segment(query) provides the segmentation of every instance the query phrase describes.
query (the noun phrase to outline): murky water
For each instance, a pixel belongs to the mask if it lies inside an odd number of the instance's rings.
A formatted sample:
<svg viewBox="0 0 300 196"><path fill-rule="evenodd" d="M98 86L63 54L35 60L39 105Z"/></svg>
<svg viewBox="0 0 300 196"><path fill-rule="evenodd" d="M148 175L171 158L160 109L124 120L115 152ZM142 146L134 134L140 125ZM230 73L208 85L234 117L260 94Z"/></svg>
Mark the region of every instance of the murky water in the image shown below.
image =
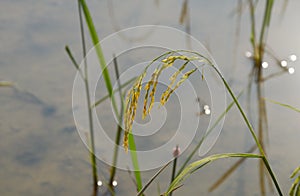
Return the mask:
<svg viewBox="0 0 300 196"><path fill-rule="evenodd" d="M88 152L76 131L72 114L72 88L75 72L64 50L66 43L72 48L77 59L81 59L77 7L74 1L63 1L55 0L39 1L1 0L0 17L1 46L0 53L0 80L12 81L17 84L16 88L1 88L0 133L0 195L88 195L92 192L91 173ZM250 29L248 11L246 6L242 15L240 36L236 56L234 55L236 38L235 32L236 20L234 13L236 1L201 1L189 0L191 34L205 44L214 57L226 78L232 79L234 91L238 92L246 86L251 63L243 54L251 49L249 38ZM161 1L157 0L143 1L132 0L128 1L107 1L89 1L90 6L99 35L103 38L117 30L138 25L153 24L167 25L185 31L185 26L178 23L183 1ZM289 176L293 169L299 165L300 114L268 102L269 141L267 147L268 155L283 191L287 193L291 183ZM182 188L178 189L175 195L259 195L257 160L248 160L228 180L212 193L207 192L209 187L235 160L226 160L213 163L190 177ZM300 55L300 28L298 24L300 4L298 0L289 0L285 13L281 15L283 3L276 0L267 44L282 60L292 54ZM234 109L227 115L222 133L213 149L209 153L234 152L244 152L254 143L239 113ZM300 108L299 95L300 69L298 60L290 65L296 69L293 75L284 74L265 83L265 96ZM128 180L128 172L118 170L117 177L118 182L117 191L120 195L134 195L134 184ZM169 183L171 168L159 177L159 186L163 192ZM108 179L109 167L104 164L99 165L100 180ZM157 195L157 182L149 188L147 195ZM156 172L149 171L142 173L144 183ZM266 75L276 71L270 60ZM256 104L253 102L252 122L256 123L255 114ZM241 100L245 104L245 95ZM100 91L101 95L107 94ZM264 4L260 1L259 6ZM183 161L179 159L179 164Z"/></svg>

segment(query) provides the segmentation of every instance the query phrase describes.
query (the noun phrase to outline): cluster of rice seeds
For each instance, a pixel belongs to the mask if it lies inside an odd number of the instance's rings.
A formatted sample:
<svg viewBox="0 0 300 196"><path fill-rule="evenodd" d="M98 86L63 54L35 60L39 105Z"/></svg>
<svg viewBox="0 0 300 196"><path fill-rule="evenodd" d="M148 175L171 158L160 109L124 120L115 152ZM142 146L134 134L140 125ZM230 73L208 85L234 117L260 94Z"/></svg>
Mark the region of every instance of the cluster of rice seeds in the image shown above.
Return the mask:
<svg viewBox="0 0 300 196"><path fill-rule="evenodd" d="M145 95L144 100L143 113L142 118L144 119L150 112L153 106L155 98L156 87L158 82L158 79L163 70L167 68L172 66L176 60L181 60L186 61L170 78L171 82L167 90L163 93L160 102L163 106L168 100L171 94L189 77L192 73L196 71L196 68L191 70L187 72L183 75L178 83L172 89L172 87L176 80L178 76L183 70L190 61L198 59L194 57L180 56L170 56L162 60L163 64L157 68L155 70L152 74L151 79L145 86L144 88L146 92ZM126 152L128 151L128 137L130 130L131 132L133 122L135 117L139 98L142 86L142 81L146 74L146 69L143 73L136 81L132 89L128 92L126 100L126 107L124 121L125 126L125 130L123 142L123 146ZM149 105L147 109L148 100L150 99Z"/></svg>
<svg viewBox="0 0 300 196"><path fill-rule="evenodd" d="M190 61L189 60L185 62L179 69L180 70L178 70L168 79L171 81L167 88L167 91L166 89L165 93L162 94L161 99L161 104L164 105L162 102L162 100L165 100L165 96L168 94L166 93L170 91L178 76L183 70Z"/></svg>
<svg viewBox="0 0 300 196"><path fill-rule="evenodd" d="M168 57L167 58L162 60L163 63L171 64L172 63L176 60L178 59L187 61L192 59L186 56L170 56Z"/></svg>
<svg viewBox="0 0 300 196"><path fill-rule="evenodd" d="M145 118L151 109L152 107L152 102L154 102L154 96L156 88L157 82L156 82L159 75L161 71L160 70L162 69L157 69L157 67L152 75L151 79L145 86L146 93L144 99L143 113L142 118L143 119ZM152 85L152 89L150 94L150 98L151 100L147 111L147 106L149 94L151 87Z"/></svg>
<svg viewBox="0 0 300 196"><path fill-rule="evenodd" d="M186 72L177 83L172 89L172 84L169 85L166 91L162 94L160 102L162 106L163 105L168 101L168 100L170 96L184 81L189 78L189 76L197 70L197 68L195 68L191 70ZM174 82L176 79L177 78L174 78Z"/></svg>
<svg viewBox="0 0 300 196"><path fill-rule="evenodd" d="M128 137L129 133L132 128L132 126L136 113L138 102L138 98L139 98L142 86L142 81L146 74L146 72L143 73L143 74L139 76L139 77L134 84L132 89L128 92L126 100L126 107L124 120L125 124L125 130L123 142L123 148L124 146L126 153L128 150Z"/></svg>

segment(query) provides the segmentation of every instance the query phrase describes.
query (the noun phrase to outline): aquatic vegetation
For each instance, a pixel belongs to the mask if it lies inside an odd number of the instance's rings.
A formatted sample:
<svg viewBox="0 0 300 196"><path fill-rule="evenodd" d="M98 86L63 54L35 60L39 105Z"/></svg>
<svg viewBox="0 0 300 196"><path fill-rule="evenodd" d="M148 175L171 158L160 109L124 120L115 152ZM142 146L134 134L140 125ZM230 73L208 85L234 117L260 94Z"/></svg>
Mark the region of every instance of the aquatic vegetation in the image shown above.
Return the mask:
<svg viewBox="0 0 300 196"><path fill-rule="evenodd" d="M248 93L248 111L250 111L251 100L251 96L252 84L256 84L256 92L258 108L257 117L257 124L258 138L262 145L262 148L265 149L265 141L269 138L265 138L268 133L268 121L267 114L266 101L264 98L264 84L267 80L285 73L293 74L295 70L293 67L287 67L287 61L281 59L276 56L272 50L268 47L267 42L268 31L270 24L272 13L274 1L272 0L265 0L265 9L263 13L262 22L261 26L258 30L257 25L257 5L258 1L250 0L246 2L239 1L237 10L240 18L241 16L240 12L243 6L242 3L248 4L250 16L250 22L251 27L250 38L250 42L252 46L252 52L246 51L245 56L251 60L252 65L252 69L249 75L248 88L247 95ZM208 190L212 191L225 181L225 179L246 159L241 159L236 163L223 174ZM259 180L261 196L266 194L265 180L270 180L265 174L265 168L263 162L259 159ZM264 76L264 70L269 67L269 63L265 60L267 55L276 61L276 65L280 68L280 71L266 76ZM252 147L246 152L252 152L257 148ZM296 55L291 58L295 61L297 59Z"/></svg>
<svg viewBox="0 0 300 196"><path fill-rule="evenodd" d="M100 67L103 72L104 81L108 94L94 103L90 103L88 95L89 93L86 71L80 69L68 47L66 49L75 67L86 84L87 104L90 111L107 99L110 99L119 123L115 140L115 146L113 158L113 163L111 167L109 183L101 181L101 185L105 184L110 187L111 193L114 194L113 188L116 184L115 177L120 139L123 132L123 147L126 152L130 151L131 158L134 170L136 187L138 195L142 195L154 180L172 161L164 165L143 187L142 183L135 143L132 132L133 124L137 115L137 111L138 107L142 106L142 119L145 119L151 112L157 97L161 106L165 105L174 93L192 74L196 74L196 70L201 70L201 77L203 81L205 76L202 67L195 66L191 69L188 65L194 61L202 60L216 72L223 82L233 101L229 105L203 137L186 159L176 173L176 163L178 156L174 156L171 182L164 195L171 195L173 191L181 187L184 180L191 174L202 168L206 165L220 159L229 158L240 158L230 171L226 175L214 188L221 184L224 179L247 158L254 158L259 160L260 183L261 187L261 194L264 195L265 191L264 182L266 173L268 179L274 184L279 195L282 195L280 187L272 170L266 155L264 145L264 135L267 129L266 105L262 90L264 81L283 72L293 74L295 69L288 66L287 60L276 59L277 63L283 71L263 78L262 70L269 67L269 63L263 59L266 53L272 56L272 52L268 49L266 44L268 28L269 28L273 4L273 0L267 0L259 36L256 35L255 12L257 1L248 0L250 12L251 24L251 33L250 38L253 49L253 53L249 52L246 54L253 64L252 72L250 75L249 83L254 81L257 86L257 99L259 107L257 135L238 100L241 94L237 96L232 92L231 87L220 72L208 58L194 51L181 50L169 51L159 56L150 62L139 76L128 81L122 84L118 81L118 89L113 91L110 74L106 68L107 66L93 21L85 0L79 0L79 12L83 12L93 45L95 48ZM212 155L201 159L192 163L189 162L200 147L207 136L231 108L236 105L244 120L256 144L246 153L229 153ZM157 90L161 75L168 69L176 67L174 63L181 64L171 75L166 89L162 92ZM184 0L179 20L180 24L185 24L187 33L190 31L190 24L188 0ZM99 181L95 180L97 176L96 163L93 146L91 153L94 181L94 186L98 186ZM117 108L114 94L117 90L120 95L121 108L119 112ZM114 61L116 77L118 80L119 76L116 59L114 56ZM122 90L126 85L131 85L130 90L124 95ZM205 114L210 114L210 109L208 105L203 107ZM90 126L91 147L93 144L93 128ZM296 177L293 189L298 190L299 185ZM271 102L290 108L294 108L286 104L281 104L272 100ZM153 72L149 72L149 66L156 66ZM150 81L144 81L148 73L150 77ZM291 61L295 61L297 56L290 56ZM239 10L243 6L242 1L239 1ZM81 30L83 29L82 22L82 16L80 15ZM256 148L260 152L256 154L253 153ZM85 49L83 49L83 57L85 57ZM124 131L122 127L122 121L124 124ZM83 31L81 31L83 39L84 38Z"/></svg>
<svg viewBox="0 0 300 196"><path fill-rule="evenodd" d="M263 147L251 124L239 103L236 97L232 91L229 85L220 72L209 59L202 55L193 51L180 50L174 51L167 52L156 58L147 66L142 74L138 78L132 88L128 93L127 100L127 106L125 110L125 123L124 146L125 150L128 150L126 145L130 139L125 135L130 133L132 127L132 123L134 119L136 113L137 101L139 97L141 89L141 84L149 66L162 57L166 57L161 62L166 63L173 64L175 60L179 59L189 61L202 59L207 62L208 66L211 66L215 72L216 72L223 82L227 90L241 114L259 150L260 154L233 154L227 153L204 158L189 165L182 169L175 179L173 181L167 191L164 195L167 195L177 189L180 184L187 176L208 163L212 161L217 160L223 158L233 157L250 158L259 158L263 164L266 168L277 190L279 195L283 195L282 194L280 187L272 170L268 160L266 157ZM191 57L186 56L188 55L174 56L169 54L184 52L190 55L194 55ZM184 78L188 77L193 72L194 68L183 74ZM197 67L194 69L201 69L201 67ZM155 69L154 73L157 72L158 69ZM165 67L169 67L166 64ZM163 96L165 92L161 94ZM181 79L179 82L183 80Z"/></svg>
<svg viewBox="0 0 300 196"><path fill-rule="evenodd" d="M89 135L86 135L87 139L89 142L90 154L92 170L93 186L93 192L94 196L97 192L98 188L98 180L97 163L95 153L95 146L94 131L93 120L91 104L90 89L89 79L88 72L87 63L85 58L86 54L86 47L84 30L83 23L82 9L82 5L78 0L78 10L80 26L80 31L82 47L82 54L84 61L84 66L83 70L82 70L72 54L70 49L67 45L65 48L66 51L76 70L78 71L79 75L84 83L84 86L86 98L86 102L88 113Z"/></svg>
<svg viewBox="0 0 300 196"><path fill-rule="evenodd" d="M299 167L295 169L290 177L292 180L294 177L294 181L290 189L289 194L291 196L299 196L300 194L300 167Z"/></svg>

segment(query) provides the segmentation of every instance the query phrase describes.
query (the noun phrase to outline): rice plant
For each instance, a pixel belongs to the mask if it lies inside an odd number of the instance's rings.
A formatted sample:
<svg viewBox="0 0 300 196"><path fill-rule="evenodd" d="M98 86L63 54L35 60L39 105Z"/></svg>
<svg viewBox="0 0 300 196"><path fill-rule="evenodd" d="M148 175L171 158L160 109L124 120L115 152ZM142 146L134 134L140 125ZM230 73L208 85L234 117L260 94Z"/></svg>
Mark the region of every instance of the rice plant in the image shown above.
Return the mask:
<svg viewBox="0 0 300 196"><path fill-rule="evenodd" d="M174 191L182 186L182 182L191 174L208 164L219 159L230 158L240 158L236 164L227 172L221 178L211 189L212 190L220 184L247 158L254 158L259 160L259 167L261 195L265 195L265 173L268 172L267 179L271 179L275 186L279 195L282 195L280 187L273 172L266 156L264 142L267 129L266 102L263 93L263 83L267 80L273 77L289 71L285 66L281 66L282 62L273 55L276 59L282 71L278 73L265 77L263 75L263 69L264 57L266 53L272 56L272 52L267 46L267 34L272 13L273 4L273 0L266 0L265 10L259 36L257 36L256 21L256 6L258 1L248 0L249 9L251 21L251 43L253 50L253 55L250 56L253 67L249 81L249 85L251 90L251 84L254 80L257 88L258 116L257 136L248 118L239 103L238 98L232 91L228 83L219 71L208 58L196 52L184 50L169 51L159 56L150 62L139 76L123 84L118 83L118 89L122 106L120 111L118 111L114 95L115 90L112 87L110 74L106 68L107 66L92 18L85 0L78 0L80 17L81 30L83 41L83 57L85 57L85 48L81 12L83 12L93 45L95 47L100 66L103 72L104 80L107 89L108 95L99 100L95 103L90 103L88 81L88 77L86 71L81 70L75 60L68 47L66 49L72 61L86 85L87 104L90 111L105 100L110 99L112 103L113 109L119 120L119 125L123 121L125 126L124 130L119 126L116 134L114 154L108 185L113 189L112 184L116 171L116 166L121 135L123 134L123 147L126 152L130 151L130 155L133 163L135 179L137 184L137 189L138 195L142 195L153 181L163 170L167 168L170 162L163 166L143 187L142 183L134 138L132 131L132 126L137 114L137 106L142 105L142 119L148 116L152 109L155 101L155 96L159 95L161 107L167 103L174 92L193 74L203 67L188 68L188 64L201 59L211 66L221 79L233 100L232 102L218 119L207 133L202 138L176 173L176 165L177 155L175 158L170 186L163 195L170 195ZM246 153L231 153L211 155L195 162L188 164L191 159L202 144L206 137L230 109L235 104L242 115L242 116L256 144ZM174 65L175 61L181 63L181 66L173 73L169 79L170 82L164 92L160 93L157 90L158 81L162 73ZM184 0L181 13L179 20L181 24L185 23L187 32L190 32L190 21L188 4L188 0ZM93 171L94 187L97 187L97 170L93 144L93 127L90 125L91 145L91 160ZM292 186L293 194L299 190L299 175ZM122 88L134 82L132 86L126 95L126 99L124 100ZM114 58L115 71L117 80L119 77L118 68L116 58ZM144 79L147 74L151 74L151 79L143 86ZM152 73L148 73L148 67L157 65ZM279 104L286 107L293 108L286 104ZM255 149L259 150L259 154L254 154ZM298 170L291 175L295 178ZM90 124L92 124L92 116L89 116ZM239 1L239 6L242 7L242 1ZM144 97L141 97L143 90L145 93ZM276 104L279 102L270 101ZM142 98L142 103L138 103ZM185 53L179 55L176 53Z"/></svg>
<svg viewBox="0 0 300 196"><path fill-rule="evenodd" d="M183 71L187 63L197 60L203 60L210 66L211 66L221 79L241 114L259 150L259 154L233 154L229 153L225 154L213 155L192 163L184 168L173 181L164 195L168 195L178 188L183 180L192 173L207 164L215 160L232 157L251 158L259 158L264 166L267 170L280 196L282 193L278 183L265 154L264 149L260 141L242 108L239 103L236 97L232 91L229 85L220 72L208 58L194 51L179 50L177 51L169 51L152 60L136 80L134 84L127 94L126 102L124 123L125 125L125 132L123 141L123 145L126 152L128 149L128 142L132 139L128 137L132 130L132 124L136 116L136 112L140 95L142 88L142 82L146 74L149 67L155 62L160 62L160 63L152 74L152 79L145 86L146 95L144 98L144 105L143 116L146 116L150 111L154 100L152 99L156 92L156 84L161 73L166 69L172 66L175 61L183 61L181 66L170 78L170 83L167 89L160 96L160 104L164 105L172 94L190 75L194 73L196 69L201 69L201 67L197 67L193 69L190 69L184 72ZM182 76L176 84L174 85L176 79L178 75L178 71L182 73ZM175 56L176 53L186 53L186 55ZM152 88L150 95L146 92L151 88Z"/></svg>

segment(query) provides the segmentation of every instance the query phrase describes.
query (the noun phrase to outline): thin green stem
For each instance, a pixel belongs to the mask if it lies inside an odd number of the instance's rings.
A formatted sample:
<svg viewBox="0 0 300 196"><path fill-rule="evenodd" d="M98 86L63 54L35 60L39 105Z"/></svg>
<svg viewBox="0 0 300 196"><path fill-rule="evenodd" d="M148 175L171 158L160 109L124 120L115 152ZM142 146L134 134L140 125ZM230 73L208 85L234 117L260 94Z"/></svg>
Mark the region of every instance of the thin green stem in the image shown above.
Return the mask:
<svg viewBox="0 0 300 196"><path fill-rule="evenodd" d="M255 6L253 2L253 0L248 0L249 4L250 13L251 25L251 32L250 41L252 45L254 53L254 58L258 58L259 53L258 55L256 48L257 50L256 41L256 32L255 27L256 29L255 24Z"/></svg>
<svg viewBox="0 0 300 196"><path fill-rule="evenodd" d="M116 165L117 163L119 146L121 137L122 131L123 130L121 125L122 125L124 109L124 102L122 90L120 79L119 71L118 66L117 59L114 55L113 59L115 71L116 77L117 82L119 91L121 106L120 117L119 115L118 126L117 131L115 139L115 145L114 149L113 160L112 165L110 171L110 178L109 183L112 188L114 187L112 185L116 171Z"/></svg>
<svg viewBox="0 0 300 196"><path fill-rule="evenodd" d="M148 181L142 189L138 192L137 196L141 196L144 192L154 180L163 170L167 168L168 165L172 162L173 162L172 160L167 163ZM158 192L160 193L160 189Z"/></svg>
<svg viewBox="0 0 300 196"><path fill-rule="evenodd" d="M259 44L260 49L260 58L263 59L265 44L266 39L267 35L267 29L269 26L271 17L272 9L274 1L275 0L266 0L266 4L265 9L263 21L261 29Z"/></svg>
<svg viewBox="0 0 300 196"><path fill-rule="evenodd" d="M83 10L90 34L93 44L95 48L96 52L102 71L107 90L111 99L112 105L115 113L119 120L120 115L118 113L116 102L114 97L113 90L109 73L108 71L106 62L104 56L94 24L92 18L85 0L79 0ZM142 187L141 175L140 173L137 156L135 144L133 136L130 134L131 141L130 139L129 144L131 148L131 157L133 164L135 172L136 182L137 180L138 189L139 191Z"/></svg>
<svg viewBox="0 0 300 196"><path fill-rule="evenodd" d="M173 162L172 172L170 184L172 183L175 178L176 170L177 161L177 157L176 156ZM168 195L171 196L172 196L172 192Z"/></svg>
<svg viewBox="0 0 300 196"><path fill-rule="evenodd" d="M68 55L74 66L79 73L79 76L82 77L80 78L84 80L84 76L81 69L80 68L73 55L72 54L71 50L70 50L69 46L65 46L65 49Z"/></svg>
<svg viewBox="0 0 300 196"><path fill-rule="evenodd" d="M87 65L86 52L86 48L84 30L82 18L81 6L79 0L78 2L78 7L80 24L80 28L82 44L84 67L85 71L84 72L84 82L85 86L87 103L88 113L89 124L90 134L90 143L91 141L90 150L91 161L92 167L93 177L93 181L94 193L96 193L98 188L97 181L98 183L97 166L95 153L95 149L94 132L93 121L92 110L90 106L91 104L90 92L89 87Z"/></svg>
<svg viewBox="0 0 300 196"><path fill-rule="evenodd" d="M102 71L103 75L107 90L110 96L115 114L118 116L119 116L117 107L114 96L113 95L113 90L109 73L107 67L107 66L101 46L95 27L90 13L87 5L85 1L86 0L79 0L80 3L83 9L83 10L90 34L93 44L95 48L96 52Z"/></svg>
<svg viewBox="0 0 300 196"><path fill-rule="evenodd" d="M137 187L137 191L139 192L142 188L142 183L140 171L138 163L138 159L136 151L136 147L134 139L134 137L131 132L130 132L128 136L129 138L129 147L132 160L132 162L134 170L134 174L136 179Z"/></svg>

